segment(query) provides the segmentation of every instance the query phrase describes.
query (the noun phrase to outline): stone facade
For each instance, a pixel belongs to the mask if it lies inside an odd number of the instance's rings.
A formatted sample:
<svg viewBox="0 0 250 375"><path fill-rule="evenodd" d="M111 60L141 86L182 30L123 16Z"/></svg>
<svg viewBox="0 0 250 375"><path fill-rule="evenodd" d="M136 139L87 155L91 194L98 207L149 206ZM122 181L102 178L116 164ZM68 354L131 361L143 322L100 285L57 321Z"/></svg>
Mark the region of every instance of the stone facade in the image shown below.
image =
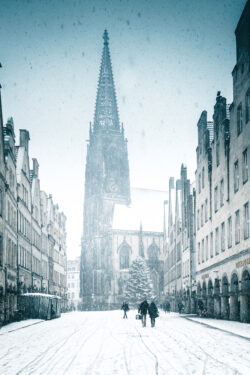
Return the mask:
<svg viewBox="0 0 250 375"><path fill-rule="evenodd" d="M150 270L151 279L153 284L155 296L158 302L161 300L163 291L163 265L164 261L163 254L163 232L157 232L143 231L141 226L139 230L113 230L112 242L113 254L113 261L115 273L114 274L114 287L115 295L113 300L117 304L121 304L124 299L126 282L129 276L129 268L134 260L139 256L144 257Z"/></svg>
<svg viewBox="0 0 250 375"><path fill-rule="evenodd" d="M6 250L5 263L5 268L7 283L6 282L7 292L5 298L5 320L13 320L17 309L17 286L16 282L17 278L17 197L16 174L15 136L13 120L9 119L4 130L4 148L6 172L6 183L5 224L5 246Z"/></svg>
<svg viewBox="0 0 250 375"><path fill-rule="evenodd" d="M4 322L5 318L5 298L7 291L6 292L5 261L5 239L4 235L5 227L5 218L6 212L5 214L6 192L5 168L4 153L4 145L3 122L2 110L1 93L1 85L0 87L0 326Z"/></svg>
<svg viewBox="0 0 250 375"><path fill-rule="evenodd" d="M48 233L49 257L49 270L48 289L50 294L54 294L62 297L61 306L64 311L67 307L67 268L66 245L66 217L63 212L59 212L59 206L54 204L53 200L51 195L48 196L47 215L47 229Z"/></svg>
<svg viewBox="0 0 250 375"><path fill-rule="evenodd" d="M178 307L178 303L183 303L186 312L194 312L194 300L195 262L195 247L194 208L194 200L195 194L190 187L190 182L187 178L187 168L182 164L180 177L174 185L174 178L170 177L169 184L168 219L168 224L165 229L164 254L164 298L170 302L172 311L177 311Z"/></svg>
<svg viewBox="0 0 250 375"><path fill-rule="evenodd" d="M131 203L131 195L127 146L127 140L124 136L124 127L119 121L109 50L107 30L104 35L104 43L95 110L94 124L90 126L85 175L84 223L81 258L81 296L83 309L102 309L119 307L124 298L125 286L131 263L139 255L145 257L150 270L156 296L159 301L163 291L163 232L152 230L143 231L139 223L136 229L129 229L133 220L133 200ZM150 200L150 196L156 192L146 189L136 189L141 198L146 197ZM128 226L123 229L119 225L126 216ZM119 222L118 228L114 226L117 216ZM140 206L141 213L146 208ZM149 200L144 202L148 208ZM159 203L162 211L162 202ZM149 211L146 216L151 216ZM130 213L124 212L130 209ZM151 222L155 219L151 217Z"/></svg>
<svg viewBox="0 0 250 375"><path fill-rule="evenodd" d="M75 258L77 259L67 261L67 293L68 307L71 311L73 309L75 310L80 308L81 299L80 298L80 257Z"/></svg>
<svg viewBox="0 0 250 375"><path fill-rule="evenodd" d="M250 142L250 6L248 1L236 29L236 39L237 61L233 71L233 102L229 107L225 98L218 92L214 109L213 124L207 121L207 112L203 112L198 123L198 137L196 183L196 216L197 230L196 234L197 254L196 270L197 298L202 299L210 316L227 319L250 322L250 233L249 212L250 184L249 166Z"/></svg>
<svg viewBox="0 0 250 375"><path fill-rule="evenodd" d="M83 306L108 304L114 293L114 268L112 262L112 224L115 204L129 204L130 197L129 169L127 147L127 141L124 135L124 130L119 120L110 56L107 30L103 33L104 43L95 110L94 125L90 124L89 138L85 174L84 222L81 258L81 295L83 299Z"/></svg>
<svg viewBox="0 0 250 375"><path fill-rule="evenodd" d="M39 167L37 160L33 158L33 168L31 169L29 163L29 132L25 129L20 130L20 141L18 146L15 145L15 138L14 123L12 118L8 119L6 126L3 126L1 100L0 96L0 325L21 317L22 311L18 296L26 292L41 292L55 294L62 297L62 309L66 309L67 304L66 273L66 216L58 210L58 205L53 204L52 198L40 190L40 182L38 173Z"/></svg>

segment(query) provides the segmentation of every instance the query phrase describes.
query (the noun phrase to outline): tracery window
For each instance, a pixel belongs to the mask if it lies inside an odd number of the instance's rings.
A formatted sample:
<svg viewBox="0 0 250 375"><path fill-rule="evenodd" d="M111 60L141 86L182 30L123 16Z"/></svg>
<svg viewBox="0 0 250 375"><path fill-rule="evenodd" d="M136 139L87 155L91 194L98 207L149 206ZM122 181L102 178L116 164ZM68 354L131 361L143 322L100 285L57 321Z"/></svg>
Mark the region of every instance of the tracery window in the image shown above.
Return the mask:
<svg viewBox="0 0 250 375"><path fill-rule="evenodd" d="M120 269L125 269L129 268L129 247L125 245L123 245L120 249Z"/></svg>

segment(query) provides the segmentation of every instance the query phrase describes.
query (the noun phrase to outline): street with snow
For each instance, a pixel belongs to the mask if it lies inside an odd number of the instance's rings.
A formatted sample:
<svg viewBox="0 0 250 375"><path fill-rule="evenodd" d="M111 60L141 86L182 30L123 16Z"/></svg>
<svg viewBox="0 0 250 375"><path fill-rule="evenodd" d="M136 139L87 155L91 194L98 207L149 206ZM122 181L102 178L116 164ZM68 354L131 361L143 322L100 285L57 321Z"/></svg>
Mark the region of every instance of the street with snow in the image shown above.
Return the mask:
<svg viewBox="0 0 250 375"><path fill-rule="evenodd" d="M63 314L61 318L49 321L31 320L11 324L0 329L0 374L10 375L19 374L31 374L54 375L70 374L74 375L83 374L110 375L114 374L145 375L160 374L164 375L179 374L250 374L250 325L236 322L194 318L190 316L180 316L174 313L166 314L162 311L156 322L156 327L151 329L148 318L146 328L141 327L141 322L135 319L136 311L129 311L127 319L122 319L123 311L104 311L102 312L75 312Z"/></svg>

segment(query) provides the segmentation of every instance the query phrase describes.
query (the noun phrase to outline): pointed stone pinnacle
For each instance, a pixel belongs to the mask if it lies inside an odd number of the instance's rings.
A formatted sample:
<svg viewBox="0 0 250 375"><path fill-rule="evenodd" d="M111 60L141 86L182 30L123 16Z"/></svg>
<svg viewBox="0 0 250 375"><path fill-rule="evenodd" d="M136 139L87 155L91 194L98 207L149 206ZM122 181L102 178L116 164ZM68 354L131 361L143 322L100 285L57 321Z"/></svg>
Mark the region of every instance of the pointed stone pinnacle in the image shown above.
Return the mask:
<svg viewBox="0 0 250 375"><path fill-rule="evenodd" d="M107 29L105 29L104 32L103 37L104 41L104 45L108 45L109 38L108 35Z"/></svg>

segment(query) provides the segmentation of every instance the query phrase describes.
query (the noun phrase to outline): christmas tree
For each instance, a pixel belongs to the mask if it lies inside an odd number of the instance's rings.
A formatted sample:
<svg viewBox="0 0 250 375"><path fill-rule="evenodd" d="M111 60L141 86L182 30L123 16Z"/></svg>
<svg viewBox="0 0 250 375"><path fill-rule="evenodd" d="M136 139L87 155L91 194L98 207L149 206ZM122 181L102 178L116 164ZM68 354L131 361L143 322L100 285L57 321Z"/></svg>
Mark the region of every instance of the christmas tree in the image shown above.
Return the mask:
<svg viewBox="0 0 250 375"><path fill-rule="evenodd" d="M153 285L151 280L149 268L147 266L145 260L141 257L137 257L133 262L129 270L129 278L127 282L125 295L127 300L131 303L141 302L146 299L150 300L154 298Z"/></svg>

